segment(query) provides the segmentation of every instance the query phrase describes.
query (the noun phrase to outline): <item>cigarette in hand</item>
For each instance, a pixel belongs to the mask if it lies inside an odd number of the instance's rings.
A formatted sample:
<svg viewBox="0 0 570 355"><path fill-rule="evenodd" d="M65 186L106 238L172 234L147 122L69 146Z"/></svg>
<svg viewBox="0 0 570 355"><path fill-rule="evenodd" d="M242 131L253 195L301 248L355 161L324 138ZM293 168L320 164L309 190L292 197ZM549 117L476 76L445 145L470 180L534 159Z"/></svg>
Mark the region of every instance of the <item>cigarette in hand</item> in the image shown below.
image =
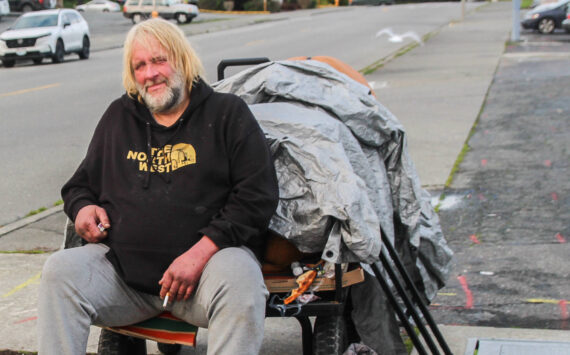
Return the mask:
<svg viewBox="0 0 570 355"><path fill-rule="evenodd" d="M105 231L106 229L103 225L102 223L99 223L97 226L101 233Z"/></svg>
<svg viewBox="0 0 570 355"><path fill-rule="evenodd" d="M166 296L165 296L163 304L163 308L167 308L165 307L167 306L170 294L171 293L167 292Z"/></svg>

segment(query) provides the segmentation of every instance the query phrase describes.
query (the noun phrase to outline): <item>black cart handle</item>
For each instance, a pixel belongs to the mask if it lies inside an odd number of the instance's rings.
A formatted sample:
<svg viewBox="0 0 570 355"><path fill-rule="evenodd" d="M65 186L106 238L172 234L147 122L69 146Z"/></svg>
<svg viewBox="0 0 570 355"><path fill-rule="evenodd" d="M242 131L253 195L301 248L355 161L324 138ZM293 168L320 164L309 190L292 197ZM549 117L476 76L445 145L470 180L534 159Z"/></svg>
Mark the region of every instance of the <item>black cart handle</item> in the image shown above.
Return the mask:
<svg viewBox="0 0 570 355"><path fill-rule="evenodd" d="M248 58L226 59L222 60L218 65L217 70L218 80L224 79L224 71L226 67L233 66L255 65L271 61L266 57L258 57L256 58Z"/></svg>

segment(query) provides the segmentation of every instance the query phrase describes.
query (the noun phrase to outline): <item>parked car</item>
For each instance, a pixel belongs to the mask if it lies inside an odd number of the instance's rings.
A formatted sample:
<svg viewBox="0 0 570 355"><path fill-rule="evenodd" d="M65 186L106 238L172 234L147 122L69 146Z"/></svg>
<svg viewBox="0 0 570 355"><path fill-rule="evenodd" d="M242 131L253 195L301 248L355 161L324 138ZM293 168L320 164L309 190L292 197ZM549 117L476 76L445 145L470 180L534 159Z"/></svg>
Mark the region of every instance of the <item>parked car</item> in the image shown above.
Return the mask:
<svg viewBox="0 0 570 355"><path fill-rule="evenodd" d="M566 17L569 0L561 0L555 3L540 5L526 13L526 14L521 24L523 28L537 30L541 33L546 34L552 33L557 28L562 28L562 22Z"/></svg>
<svg viewBox="0 0 570 355"><path fill-rule="evenodd" d="M130 19L136 24L147 18L151 17L153 12L157 12L157 15L165 19L175 19L179 24L190 23L199 13L198 7L193 4L186 4L179 1L181 0L128 0L123 7L123 16Z"/></svg>
<svg viewBox="0 0 570 355"><path fill-rule="evenodd" d="M1 20L2 16L7 15L10 13L10 9L9 4L7 0L0 0L0 18Z"/></svg>
<svg viewBox="0 0 570 355"><path fill-rule="evenodd" d="M16 12L21 12L26 13L32 11L47 9L52 9L56 7L57 0L8 0L10 7L11 11Z"/></svg>
<svg viewBox="0 0 570 355"><path fill-rule="evenodd" d="M570 6L568 6L566 17L566 18L562 23L562 27L566 32L570 33Z"/></svg>
<svg viewBox="0 0 570 355"><path fill-rule="evenodd" d="M21 15L11 27L0 35L0 59L5 67L13 67L16 61L27 60L32 60L37 64L41 63L44 58L51 58L53 63L59 63L63 61L66 54L75 53L79 55L80 59L88 59L90 52L90 36L88 24L76 10L68 9L57 9L32 12Z"/></svg>
<svg viewBox="0 0 570 355"><path fill-rule="evenodd" d="M112 1L106 0L93 0L84 4L75 6L75 9L80 12L85 11L111 12L117 12L121 11L121 6L117 3Z"/></svg>

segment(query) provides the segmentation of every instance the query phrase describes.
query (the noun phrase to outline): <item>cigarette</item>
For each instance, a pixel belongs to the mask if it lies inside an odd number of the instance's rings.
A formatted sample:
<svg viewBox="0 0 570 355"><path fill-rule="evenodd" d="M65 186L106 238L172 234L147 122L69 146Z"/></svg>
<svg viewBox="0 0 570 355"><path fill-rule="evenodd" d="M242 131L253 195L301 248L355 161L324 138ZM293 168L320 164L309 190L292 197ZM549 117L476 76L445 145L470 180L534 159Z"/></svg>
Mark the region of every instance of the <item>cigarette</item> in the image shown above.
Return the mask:
<svg viewBox="0 0 570 355"><path fill-rule="evenodd" d="M166 296L165 296L163 304L163 308L167 308L165 307L167 306L170 294L171 293L167 292Z"/></svg>
<svg viewBox="0 0 570 355"><path fill-rule="evenodd" d="M100 231L100 232L104 232L106 228L104 227L102 223L99 223L97 226Z"/></svg>

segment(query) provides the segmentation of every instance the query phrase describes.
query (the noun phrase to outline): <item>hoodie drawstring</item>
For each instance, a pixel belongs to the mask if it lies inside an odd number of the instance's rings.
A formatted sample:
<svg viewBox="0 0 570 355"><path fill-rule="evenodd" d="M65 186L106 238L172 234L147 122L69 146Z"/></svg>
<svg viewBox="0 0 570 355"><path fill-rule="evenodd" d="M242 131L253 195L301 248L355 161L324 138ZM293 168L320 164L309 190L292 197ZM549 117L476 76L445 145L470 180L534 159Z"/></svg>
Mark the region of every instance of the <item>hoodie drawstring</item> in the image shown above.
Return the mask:
<svg viewBox="0 0 570 355"><path fill-rule="evenodd" d="M144 177L143 189L148 189L150 183L151 165L152 160L151 155L152 152L151 147L151 130L150 123L146 121L146 130L147 152L147 169L145 179Z"/></svg>
<svg viewBox="0 0 570 355"><path fill-rule="evenodd" d="M152 169L158 170L156 165L154 163L154 157L152 156L151 127L150 122L146 122L146 129L147 151L147 168L146 175L144 179L143 188L148 190L150 183L150 178ZM180 118L175 131L164 144L159 150L162 150L177 134L184 123L184 119ZM171 178L169 174L158 174L160 178L168 184L172 183L171 182Z"/></svg>

